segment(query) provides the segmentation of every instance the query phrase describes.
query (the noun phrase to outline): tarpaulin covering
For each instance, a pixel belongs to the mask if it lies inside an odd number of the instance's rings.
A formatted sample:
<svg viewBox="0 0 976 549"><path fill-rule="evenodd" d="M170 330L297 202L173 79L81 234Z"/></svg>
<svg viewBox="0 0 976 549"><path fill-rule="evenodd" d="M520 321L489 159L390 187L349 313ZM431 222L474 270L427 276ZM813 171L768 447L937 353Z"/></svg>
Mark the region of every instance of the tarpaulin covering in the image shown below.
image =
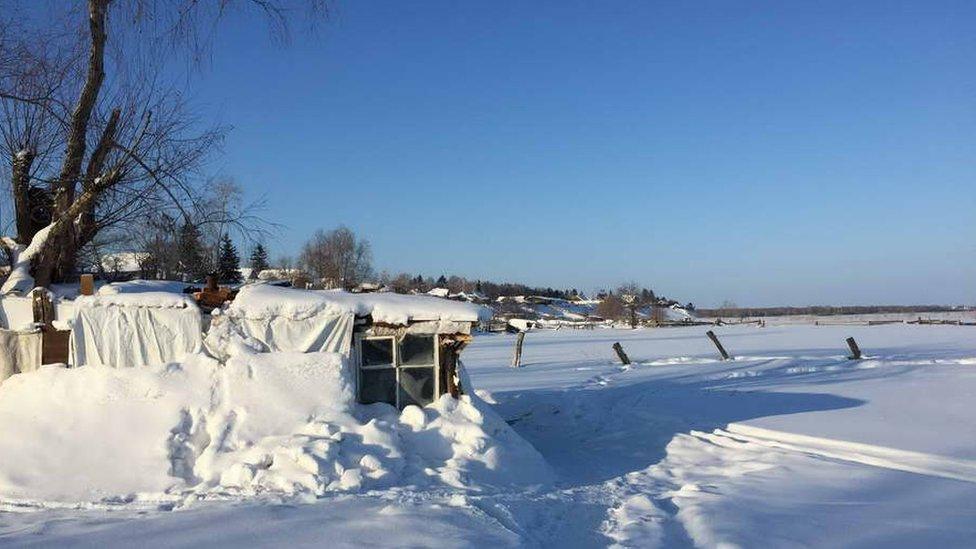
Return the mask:
<svg viewBox="0 0 976 549"><path fill-rule="evenodd" d="M85 297L76 300L77 310L72 325L71 346L74 366L96 364L117 367L126 367L179 361L202 348L202 323L200 311L190 299L179 295L145 293L128 295Z"/></svg>
<svg viewBox="0 0 976 549"><path fill-rule="evenodd" d="M38 331L13 331L0 329L0 382L15 374L29 372L37 369L41 365L42 345L42 334Z"/></svg>
<svg viewBox="0 0 976 549"><path fill-rule="evenodd" d="M297 319L280 316L268 318L251 318L237 317L232 319L247 336L253 337L265 345L271 352L337 352L348 356L350 348L354 323L354 315L350 313L320 313L306 318Z"/></svg>

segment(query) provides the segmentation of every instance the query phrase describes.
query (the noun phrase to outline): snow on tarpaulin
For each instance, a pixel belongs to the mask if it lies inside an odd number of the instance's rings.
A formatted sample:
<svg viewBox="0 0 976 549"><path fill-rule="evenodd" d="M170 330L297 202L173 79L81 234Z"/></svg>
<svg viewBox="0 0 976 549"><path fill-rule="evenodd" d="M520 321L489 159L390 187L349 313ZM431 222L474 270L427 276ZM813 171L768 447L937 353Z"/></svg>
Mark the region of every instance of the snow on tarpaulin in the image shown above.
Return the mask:
<svg viewBox="0 0 976 549"><path fill-rule="evenodd" d="M390 293L365 293L355 294L337 290L315 291L300 290L261 284L244 286L229 308L229 313L253 319L264 319L279 316L295 319L303 319L326 311L332 314L346 313L362 317L371 316L374 322L398 325L403 325L413 321L447 321L474 322L489 319L490 309L476 305L427 296L405 295Z"/></svg>
<svg viewBox="0 0 976 549"><path fill-rule="evenodd" d="M202 321L200 312L193 300L184 295L162 292L122 293L80 297L75 301L76 313L72 321L71 346L74 365L94 364L121 367L157 364L181 360L202 348Z"/></svg>
<svg viewBox="0 0 976 549"><path fill-rule="evenodd" d="M197 353L181 364L119 369L96 366L67 369L48 367L9 379L0 388L0 499L31 504L137 501L158 502L202 498L248 497L262 495L302 497L396 486L444 486L477 491L512 485L547 484L553 475L542 457L476 396L445 397L424 408L408 407L401 413L388 404L358 405L354 400L351 369L342 355L331 353L252 353L244 346L234 348L224 365Z"/></svg>
<svg viewBox="0 0 976 549"><path fill-rule="evenodd" d="M355 317L371 316L374 322L400 325L421 321L456 322L475 322L485 317L487 309L479 306L424 296L411 296L385 293L355 294L339 291L308 291L259 284L244 286L226 311L226 317L238 327L243 334L260 342L270 351L307 352L327 351L348 354Z"/></svg>
<svg viewBox="0 0 976 549"><path fill-rule="evenodd" d="M179 281L163 280L146 280L136 279L131 281L115 282L100 287L98 291L98 295L121 294L155 292L164 292L178 294L184 294L184 289L188 287L187 283Z"/></svg>

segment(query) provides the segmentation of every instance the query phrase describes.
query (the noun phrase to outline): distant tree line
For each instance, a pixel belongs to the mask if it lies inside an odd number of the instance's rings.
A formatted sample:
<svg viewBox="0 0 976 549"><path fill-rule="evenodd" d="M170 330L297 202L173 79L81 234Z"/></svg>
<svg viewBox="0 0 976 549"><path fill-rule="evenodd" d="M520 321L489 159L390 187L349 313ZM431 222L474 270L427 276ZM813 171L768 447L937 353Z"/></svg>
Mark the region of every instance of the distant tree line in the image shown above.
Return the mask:
<svg viewBox="0 0 976 549"><path fill-rule="evenodd" d="M240 188L229 181L212 186L213 197L208 201L209 207L180 218L163 212L148 217L139 239L121 238L108 249L131 251L138 255L141 278L174 279L197 283L212 275L224 284L241 282L241 256L230 231L252 244L246 264L251 278L257 278L262 271L278 270L271 276L288 279L300 274L306 277L313 288L332 288L357 289L369 284L398 293L426 293L436 288L446 289L450 294L475 294L493 302L501 297L528 296L569 300L586 298L577 288L559 288L536 286L515 282L501 282L442 274L435 277L424 274L377 272L373 268L370 242L343 224L331 230L317 230L306 240L295 260L286 255L272 260L263 239L262 224L242 205ZM653 313L657 307L670 305L675 302L658 296L650 289L631 282L597 295L603 302L596 313L604 318L629 321L636 326L638 316L646 316L645 308ZM105 255L97 254L90 262L106 278L119 278L121 273L104 273Z"/></svg>
<svg viewBox="0 0 976 549"><path fill-rule="evenodd" d="M955 307L940 305L917 305L909 306L887 305L879 305L877 306L818 306L796 307L768 307L760 308L726 307L707 309L698 309L698 316L716 318L737 318L806 315L828 316L833 315L847 315L885 313L949 312L959 309Z"/></svg>
<svg viewBox="0 0 976 549"><path fill-rule="evenodd" d="M436 288L445 288L452 294L466 293L471 294L478 294L493 301L499 297L524 296L535 296L560 299L576 299L582 295L577 289L560 289L549 287L532 286L520 283L510 282L497 282L486 280L468 278L456 275L441 275L437 277L406 273L391 274L385 271L378 274L376 278L376 283L388 287L393 291L398 293L427 292Z"/></svg>

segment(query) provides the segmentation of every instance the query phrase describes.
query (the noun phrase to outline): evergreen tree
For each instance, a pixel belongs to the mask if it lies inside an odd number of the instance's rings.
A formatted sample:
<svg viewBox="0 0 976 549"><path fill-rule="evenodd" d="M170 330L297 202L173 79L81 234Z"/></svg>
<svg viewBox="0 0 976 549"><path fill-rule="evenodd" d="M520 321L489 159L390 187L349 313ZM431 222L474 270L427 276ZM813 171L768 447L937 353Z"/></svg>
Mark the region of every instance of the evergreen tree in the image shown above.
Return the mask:
<svg viewBox="0 0 976 549"><path fill-rule="evenodd" d="M217 270L218 281L222 283L239 283L241 279L239 268L240 259L236 248L228 235L226 233L221 237Z"/></svg>
<svg viewBox="0 0 976 549"><path fill-rule="evenodd" d="M250 257L250 266L252 270L252 274L255 278L262 271L270 268L267 251L261 243L258 243L254 248Z"/></svg>
<svg viewBox="0 0 976 549"><path fill-rule="evenodd" d="M437 279L436 284L439 287L443 287L447 285L447 278L443 275L442 275Z"/></svg>
<svg viewBox="0 0 976 549"><path fill-rule="evenodd" d="M188 222L183 224L180 230L178 246L178 269L184 281L200 281L209 273L207 258L203 248L201 234L198 226Z"/></svg>

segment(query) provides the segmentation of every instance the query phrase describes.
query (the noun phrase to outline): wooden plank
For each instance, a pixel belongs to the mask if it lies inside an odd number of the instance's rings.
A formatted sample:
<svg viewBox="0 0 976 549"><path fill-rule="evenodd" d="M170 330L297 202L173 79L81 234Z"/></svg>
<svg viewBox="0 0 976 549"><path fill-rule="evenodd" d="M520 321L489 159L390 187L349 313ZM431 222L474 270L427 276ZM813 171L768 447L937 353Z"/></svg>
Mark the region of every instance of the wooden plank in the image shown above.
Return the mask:
<svg viewBox="0 0 976 549"><path fill-rule="evenodd" d="M41 364L67 364L69 360L69 348L70 330L57 330L49 326L45 326L42 330L42 343Z"/></svg>
<svg viewBox="0 0 976 549"><path fill-rule="evenodd" d="M84 296L89 296L94 295L94 278L92 274L82 274L80 278L80 294Z"/></svg>
<svg viewBox="0 0 976 549"><path fill-rule="evenodd" d="M858 345L853 337L848 337L846 340L851 352L851 354L848 358L852 360L860 360L862 356Z"/></svg>
<svg viewBox="0 0 976 549"><path fill-rule="evenodd" d="M516 337L515 351L513 358L512 367L521 367L522 348L525 336L525 332L519 332Z"/></svg>
<svg viewBox="0 0 976 549"><path fill-rule="evenodd" d="M727 352L713 331L710 330L705 333L714 344L722 356L723 360L733 360L731 356Z"/></svg>
<svg viewBox="0 0 976 549"><path fill-rule="evenodd" d="M47 291L43 289L35 289L32 293L32 309L34 322L46 326L51 326L54 319L54 308Z"/></svg>
<svg viewBox="0 0 976 549"><path fill-rule="evenodd" d="M631 364L630 360L619 342L615 342L612 347L616 353L621 362L625 365Z"/></svg>

